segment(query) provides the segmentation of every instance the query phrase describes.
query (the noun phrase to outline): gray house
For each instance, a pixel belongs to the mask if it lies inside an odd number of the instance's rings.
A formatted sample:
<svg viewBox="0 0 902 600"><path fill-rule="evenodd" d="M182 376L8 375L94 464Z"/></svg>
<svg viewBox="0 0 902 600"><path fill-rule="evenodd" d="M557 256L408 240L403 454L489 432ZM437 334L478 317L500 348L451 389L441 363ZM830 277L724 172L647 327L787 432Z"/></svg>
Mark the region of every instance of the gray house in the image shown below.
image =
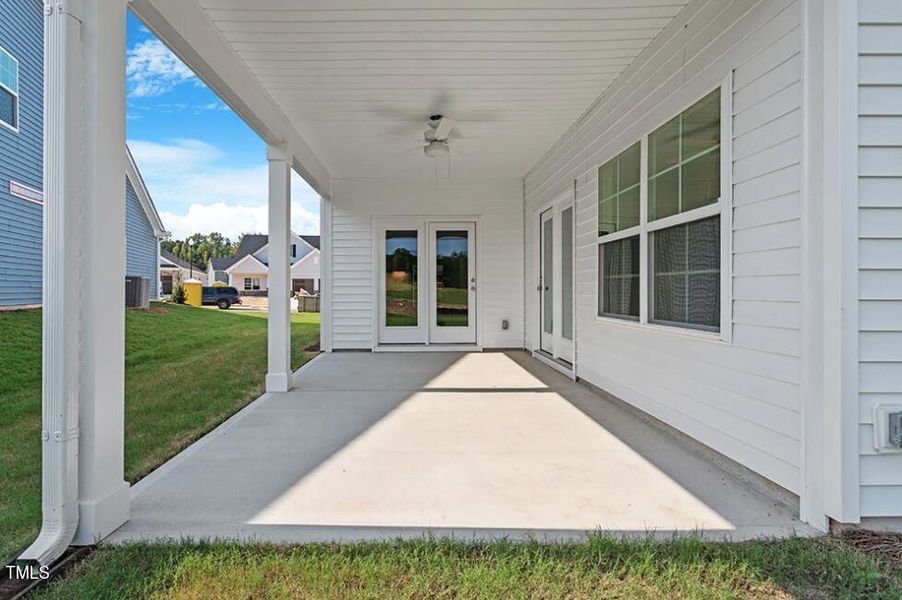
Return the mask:
<svg viewBox="0 0 902 600"><path fill-rule="evenodd" d="M44 201L43 178L43 19L41 4L34 0L0 0L0 44L0 306L38 306L42 300L42 258ZM167 234L134 161L126 147L125 201L126 205L126 275L148 277L151 282L150 296L158 297L159 284L158 243Z"/></svg>

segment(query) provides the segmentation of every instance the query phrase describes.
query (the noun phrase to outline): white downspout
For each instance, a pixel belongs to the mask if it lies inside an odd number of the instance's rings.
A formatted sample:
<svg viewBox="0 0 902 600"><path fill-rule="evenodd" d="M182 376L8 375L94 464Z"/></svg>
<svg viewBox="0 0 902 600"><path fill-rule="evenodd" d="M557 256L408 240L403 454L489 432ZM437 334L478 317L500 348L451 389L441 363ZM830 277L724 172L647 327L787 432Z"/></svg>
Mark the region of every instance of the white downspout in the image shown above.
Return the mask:
<svg viewBox="0 0 902 600"><path fill-rule="evenodd" d="M79 521L78 486L79 300L80 278L78 227L69 224L83 220L83 191L80 186L80 143L82 103L81 26L82 0L44 0L45 27L44 184L46 197L43 230L42 468L42 529L36 540L19 558L47 565L59 558L73 539Z"/></svg>

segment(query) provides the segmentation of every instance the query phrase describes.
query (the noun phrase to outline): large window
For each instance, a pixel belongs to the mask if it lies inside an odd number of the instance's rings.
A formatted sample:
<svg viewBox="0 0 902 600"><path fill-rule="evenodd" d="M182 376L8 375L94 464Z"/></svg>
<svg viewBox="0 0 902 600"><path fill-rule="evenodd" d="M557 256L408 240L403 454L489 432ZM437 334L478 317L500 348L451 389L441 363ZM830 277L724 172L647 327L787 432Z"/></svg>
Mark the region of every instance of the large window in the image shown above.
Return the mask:
<svg viewBox="0 0 902 600"><path fill-rule="evenodd" d="M18 101L19 97L18 86L18 61L0 46L0 123L14 129L18 129Z"/></svg>
<svg viewBox="0 0 902 600"><path fill-rule="evenodd" d="M599 315L719 332L721 326L722 214L724 207L721 190L721 91L719 87L650 133L641 140L599 168L598 185L599 252ZM647 282L647 292L640 291L640 282ZM648 156L645 164L641 166L642 156Z"/></svg>
<svg viewBox="0 0 902 600"><path fill-rule="evenodd" d="M641 176L641 143L637 142L600 167L598 171L599 206L599 222L598 233L602 242L599 248L599 262L601 273L599 284L599 315L639 320L639 239Z"/></svg>

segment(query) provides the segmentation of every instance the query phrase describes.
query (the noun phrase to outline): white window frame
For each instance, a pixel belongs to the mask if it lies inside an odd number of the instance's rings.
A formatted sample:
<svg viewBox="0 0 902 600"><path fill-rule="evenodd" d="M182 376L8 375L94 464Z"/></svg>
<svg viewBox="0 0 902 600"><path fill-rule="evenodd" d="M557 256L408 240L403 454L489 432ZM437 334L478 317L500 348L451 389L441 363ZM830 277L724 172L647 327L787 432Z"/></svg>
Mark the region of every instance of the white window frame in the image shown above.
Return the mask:
<svg viewBox="0 0 902 600"><path fill-rule="evenodd" d="M261 290L261 282L260 277L256 276L243 276L243 287L244 291L257 291ZM250 287L247 286L250 282Z"/></svg>
<svg viewBox="0 0 902 600"><path fill-rule="evenodd" d="M20 105L21 97L20 92L11 90L0 81L0 87L7 91L15 97L15 125L9 124L0 117L0 125L14 132L18 133L20 130ZM6 54L15 62L17 71L16 78L17 88L19 88L21 79L20 72L20 62L14 55L2 46L0 46L0 51Z"/></svg>
<svg viewBox="0 0 902 600"><path fill-rule="evenodd" d="M640 225L598 237L596 244L596 322L663 332L671 334L728 343L732 340L732 69L727 77L716 85L695 96L693 100L653 127L640 138ZM719 87L721 91L721 139L720 143L721 195L718 201L705 206L648 222L648 134L688 109ZM652 285L652 262L649 233L715 216L720 216L721 259L720 264L720 331L693 328L689 325L654 322L650 320ZM640 238L639 321L629 316L615 316L601 313L601 302L603 290L603 265L601 261L601 245L634 236L638 233ZM633 145L636 141L631 141L598 165L598 168ZM599 202L596 198L596 222L598 217Z"/></svg>
<svg viewBox="0 0 902 600"><path fill-rule="evenodd" d="M643 276L642 265L645 261L642 257L642 247L643 241L641 232L645 217L644 209L645 201L645 189L648 185L645 180L646 170L646 147L647 135L640 140L640 163L639 184L640 223L635 226L598 237L596 252L597 270L598 275L596 289L598 296L596 302L596 316L601 319L610 320L615 322L636 323L641 321L642 311L642 282ZM639 275L640 287L640 316L626 315L616 315L612 313L601 313L602 307L603 264L601 256L602 245L632 237L640 236L640 271ZM608 160L601 163L596 169L597 178L602 167L636 144L635 140L616 151ZM599 193L596 203L597 211L601 200ZM596 180L596 188L600 186L600 181ZM596 223L600 216L597 214Z"/></svg>

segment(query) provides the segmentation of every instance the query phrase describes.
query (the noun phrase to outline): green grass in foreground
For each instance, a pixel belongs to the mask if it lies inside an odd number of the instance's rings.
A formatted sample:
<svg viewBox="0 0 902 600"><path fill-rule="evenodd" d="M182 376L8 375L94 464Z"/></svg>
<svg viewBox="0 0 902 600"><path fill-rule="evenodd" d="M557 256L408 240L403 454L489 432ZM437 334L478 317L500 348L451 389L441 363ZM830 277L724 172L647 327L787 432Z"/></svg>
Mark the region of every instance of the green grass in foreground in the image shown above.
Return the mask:
<svg viewBox="0 0 902 600"><path fill-rule="evenodd" d="M167 305L168 312L126 310L125 403L125 477L133 483L262 393L265 378L267 326L265 314ZM36 534L40 525L41 311L0 312L0 560L29 542ZM295 368L314 355L302 350L319 340L319 313L292 313L292 361Z"/></svg>
<svg viewBox="0 0 902 600"><path fill-rule="evenodd" d="M593 536L586 543L549 545L500 542L480 545L425 540L387 544L279 546L222 544L142 544L102 548L35 596L39 598L142 598L161 599L228 598L638 598L902 598L902 576L874 558L858 552L835 539L764 541L735 544L702 542L691 537L668 541L618 541L602 536Z"/></svg>

